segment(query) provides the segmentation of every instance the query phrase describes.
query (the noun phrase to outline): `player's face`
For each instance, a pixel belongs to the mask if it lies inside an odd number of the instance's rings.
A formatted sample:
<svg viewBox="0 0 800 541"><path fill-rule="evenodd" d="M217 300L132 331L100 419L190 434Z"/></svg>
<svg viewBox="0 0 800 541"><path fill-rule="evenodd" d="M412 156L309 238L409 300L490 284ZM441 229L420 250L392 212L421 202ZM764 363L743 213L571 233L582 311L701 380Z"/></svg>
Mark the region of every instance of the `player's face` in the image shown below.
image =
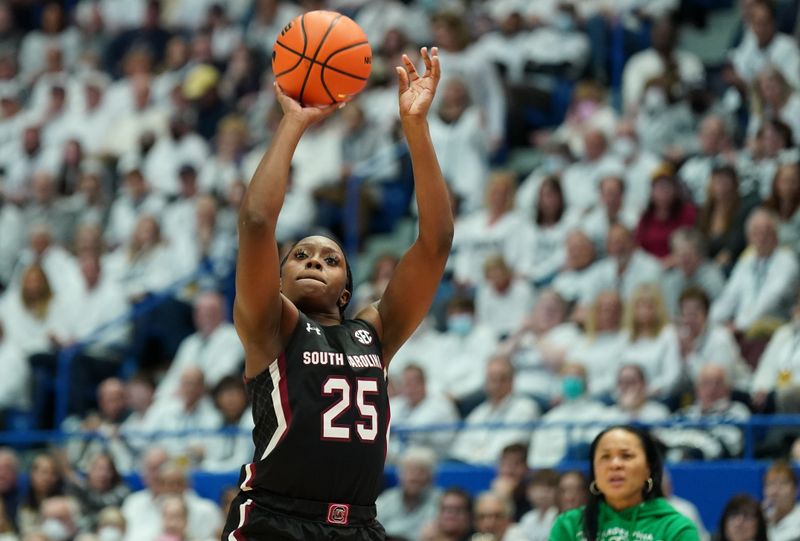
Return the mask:
<svg viewBox="0 0 800 541"><path fill-rule="evenodd" d="M283 294L302 309L312 310L327 310L344 305L349 299L350 292L346 290L347 276L345 257L338 245L330 239L320 236L312 236L299 241L291 250L282 269L281 290Z"/></svg>
<svg viewBox="0 0 800 541"><path fill-rule="evenodd" d="M604 495L607 502L615 509L624 509L641 502L643 498L642 492L650 473L644 450L638 437L633 433L620 429L615 429L606 433L599 441L593 458L593 463L597 486Z"/></svg>

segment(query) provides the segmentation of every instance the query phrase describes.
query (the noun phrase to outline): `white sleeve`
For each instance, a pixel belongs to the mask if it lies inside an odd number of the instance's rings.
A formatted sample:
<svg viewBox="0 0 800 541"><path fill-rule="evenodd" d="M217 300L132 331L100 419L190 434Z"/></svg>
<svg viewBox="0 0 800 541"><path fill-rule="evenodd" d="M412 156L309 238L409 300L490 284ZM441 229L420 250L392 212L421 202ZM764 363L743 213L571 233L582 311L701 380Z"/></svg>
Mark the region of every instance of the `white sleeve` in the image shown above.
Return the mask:
<svg viewBox="0 0 800 541"><path fill-rule="evenodd" d="M784 325L774 333L758 362L758 365L752 380L751 389L752 393L771 391L775 386L777 379L778 364L781 355L785 355L785 350L793 332L790 325Z"/></svg>
<svg viewBox="0 0 800 541"><path fill-rule="evenodd" d="M715 323L724 323L733 319L740 301L741 291L743 286L744 272L744 262L747 260L740 260L735 267L729 281L718 298L713 303L709 315L709 319Z"/></svg>

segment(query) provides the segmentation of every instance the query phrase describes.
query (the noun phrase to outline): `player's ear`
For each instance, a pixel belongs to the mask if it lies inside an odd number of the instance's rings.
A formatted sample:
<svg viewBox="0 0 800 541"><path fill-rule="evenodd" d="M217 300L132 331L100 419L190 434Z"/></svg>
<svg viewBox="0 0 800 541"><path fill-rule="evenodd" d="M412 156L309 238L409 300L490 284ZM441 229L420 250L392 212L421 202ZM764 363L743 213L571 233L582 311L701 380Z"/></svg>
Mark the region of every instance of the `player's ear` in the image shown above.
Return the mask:
<svg viewBox="0 0 800 541"><path fill-rule="evenodd" d="M351 292L346 289L344 289L337 302L338 306L341 307L346 306L350 300L351 296Z"/></svg>

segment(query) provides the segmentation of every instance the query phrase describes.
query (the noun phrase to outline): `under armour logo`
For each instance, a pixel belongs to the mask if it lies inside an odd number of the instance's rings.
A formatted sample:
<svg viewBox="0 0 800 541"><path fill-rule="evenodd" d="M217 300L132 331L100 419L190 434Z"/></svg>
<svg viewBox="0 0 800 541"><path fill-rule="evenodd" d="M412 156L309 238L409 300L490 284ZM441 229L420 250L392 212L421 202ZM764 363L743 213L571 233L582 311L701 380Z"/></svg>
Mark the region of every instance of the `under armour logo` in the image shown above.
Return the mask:
<svg viewBox="0 0 800 541"><path fill-rule="evenodd" d="M319 328L314 326L310 323L307 323L306 329L307 333L309 333L313 331L316 332L317 335L321 335L321 332Z"/></svg>
<svg viewBox="0 0 800 541"><path fill-rule="evenodd" d="M360 343L364 345L368 345L372 343L372 337L369 331L361 329L354 332L354 336Z"/></svg>
<svg viewBox="0 0 800 541"><path fill-rule="evenodd" d="M348 525L349 521L349 504L329 504L326 522L330 524L343 525Z"/></svg>

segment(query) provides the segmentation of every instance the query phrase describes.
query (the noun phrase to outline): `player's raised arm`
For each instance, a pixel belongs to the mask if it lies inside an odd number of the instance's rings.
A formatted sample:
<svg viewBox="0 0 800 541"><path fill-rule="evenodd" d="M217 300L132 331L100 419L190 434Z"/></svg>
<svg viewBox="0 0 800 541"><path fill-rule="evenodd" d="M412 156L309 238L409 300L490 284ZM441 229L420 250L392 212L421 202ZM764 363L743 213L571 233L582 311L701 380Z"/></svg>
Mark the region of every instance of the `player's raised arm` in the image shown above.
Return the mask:
<svg viewBox="0 0 800 541"><path fill-rule="evenodd" d="M246 351L246 376L252 377L264 370L280 352L287 327L294 325L298 317L290 302L283 299L280 290L279 258L275 232L278 216L284 201L292 157L302 135L309 126L331 114L338 106L334 105L326 108L304 107L281 91L276 84L275 91L284 114L270 145L258 166L248 187L240 209L238 223L239 247L236 277L236 296L234 308L234 321Z"/></svg>
<svg viewBox="0 0 800 541"><path fill-rule="evenodd" d="M446 187L431 140L427 120L427 115L440 78L440 65L437 51L434 47L430 53L424 47L421 52L426 68L421 77L407 56L403 56L404 66L398 67L400 119L410 152L419 216L419 236L401 259L377 307L376 327L380 330L386 364L427 314L442 276L451 247L453 232L453 216Z"/></svg>

